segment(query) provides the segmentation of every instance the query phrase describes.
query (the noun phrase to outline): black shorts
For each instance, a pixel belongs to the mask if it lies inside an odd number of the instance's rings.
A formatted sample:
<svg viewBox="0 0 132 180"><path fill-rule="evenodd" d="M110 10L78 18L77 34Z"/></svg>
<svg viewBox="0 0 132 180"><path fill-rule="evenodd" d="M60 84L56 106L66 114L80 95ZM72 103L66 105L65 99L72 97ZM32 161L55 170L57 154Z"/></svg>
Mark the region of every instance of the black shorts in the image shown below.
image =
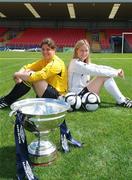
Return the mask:
<svg viewBox="0 0 132 180"><path fill-rule="evenodd" d="M82 96L88 92L89 92L88 88L86 87L82 89L82 91L78 94L82 99Z"/></svg>
<svg viewBox="0 0 132 180"><path fill-rule="evenodd" d="M59 93L55 88L48 84L47 88L44 93L43 96L43 98L51 98L56 99L61 95Z"/></svg>

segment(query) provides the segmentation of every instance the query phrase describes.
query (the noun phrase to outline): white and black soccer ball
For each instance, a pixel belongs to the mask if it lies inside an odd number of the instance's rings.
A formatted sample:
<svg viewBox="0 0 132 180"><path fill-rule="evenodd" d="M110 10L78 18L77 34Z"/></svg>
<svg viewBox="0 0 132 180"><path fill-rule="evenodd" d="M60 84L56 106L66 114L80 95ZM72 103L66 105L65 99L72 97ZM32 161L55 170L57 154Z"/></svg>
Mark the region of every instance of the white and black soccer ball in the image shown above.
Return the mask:
<svg viewBox="0 0 132 180"><path fill-rule="evenodd" d="M98 109L100 103L100 99L98 95L97 94L92 92L87 92L89 93L84 94L82 98L82 107L87 111L94 111Z"/></svg>
<svg viewBox="0 0 132 180"><path fill-rule="evenodd" d="M65 100L70 106L69 112L70 111L78 110L81 106L82 102L81 101L80 95L79 97L76 93L70 92L71 93L67 93L65 96Z"/></svg>

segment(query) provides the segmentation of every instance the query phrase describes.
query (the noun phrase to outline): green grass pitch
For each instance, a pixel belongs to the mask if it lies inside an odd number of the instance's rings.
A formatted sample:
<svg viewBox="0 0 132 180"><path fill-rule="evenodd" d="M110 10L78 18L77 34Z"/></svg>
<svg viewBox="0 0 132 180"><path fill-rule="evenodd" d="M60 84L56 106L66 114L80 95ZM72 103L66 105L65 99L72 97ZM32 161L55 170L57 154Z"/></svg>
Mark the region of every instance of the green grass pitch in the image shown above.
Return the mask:
<svg viewBox="0 0 132 180"><path fill-rule="evenodd" d="M42 180L107 180L111 179L118 180L128 180L132 179L132 109L128 109L117 107L112 103L116 103L109 94L103 88L100 95L100 96L103 103L101 107L95 112L76 112L68 113L67 118L67 123L74 137L84 143L84 147L79 149L72 146L70 146L70 152L66 154L62 152L58 151L58 156L55 162L51 165L47 167L35 167L34 170L35 174ZM15 153L13 118L9 117L10 108L0 110L0 180L11 180L15 179L16 168ZM9 92L14 83L12 79L12 76L14 72L21 68L22 65L32 62L40 58L41 54L40 53L20 52L0 52L0 96L1 96ZM94 63L107 65L117 68L123 68L125 72L125 80L116 77L116 81L119 87L125 96L132 98L132 54L91 54L91 58ZM67 65L72 56L70 53L57 53L65 62ZM56 130L51 137L55 144L59 147L59 130ZM35 97L34 91L32 91L22 98ZM28 142L30 142L33 137L27 133Z"/></svg>

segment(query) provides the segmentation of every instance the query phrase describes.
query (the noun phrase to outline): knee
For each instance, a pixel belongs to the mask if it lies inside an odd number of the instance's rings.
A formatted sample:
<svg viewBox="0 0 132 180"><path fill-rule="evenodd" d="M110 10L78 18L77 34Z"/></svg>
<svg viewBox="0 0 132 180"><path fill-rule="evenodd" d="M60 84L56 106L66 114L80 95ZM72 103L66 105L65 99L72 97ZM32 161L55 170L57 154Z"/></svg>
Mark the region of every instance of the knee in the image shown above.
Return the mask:
<svg viewBox="0 0 132 180"><path fill-rule="evenodd" d="M35 86L38 85L36 86L41 85L47 85L47 82L44 80L38 80L40 81L36 81L32 83L34 87Z"/></svg>
<svg viewBox="0 0 132 180"><path fill-rule="evenodd" d="M98 76L97 79L98 81L103 83L111 77L106 77Z"/></svg>

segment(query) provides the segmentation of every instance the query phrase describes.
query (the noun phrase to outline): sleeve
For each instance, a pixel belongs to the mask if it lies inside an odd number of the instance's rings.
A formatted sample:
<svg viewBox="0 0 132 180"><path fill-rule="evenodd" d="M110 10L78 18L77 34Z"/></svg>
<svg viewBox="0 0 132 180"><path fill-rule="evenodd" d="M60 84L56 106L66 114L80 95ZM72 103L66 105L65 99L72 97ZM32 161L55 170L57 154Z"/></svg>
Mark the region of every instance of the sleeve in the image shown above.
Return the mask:
<svg viewBox="0 0 132 180"><path fill-rule="evenodd" d="M76 60L74 61L73 72L74 70L77 74L77 72L81 74L90 74L91 76L95 75L99 76L114 77L118 76L118 70L108 66L98 65L94 64L90 63L92 64L87 64L81 61Z"/></svg>
<svg viewBox="0 0 132 180"><path fill-rule="evenodd" d="M56 74L57 74L61 72L61 66L53 61L49 63L43 68L39 71L36 72L32 74L31 75L28 80L28 82L32 82L40 80L45 80L55 75Z"/></svg>
<svg viewBox="0 0 132 180"><path fill-rule="evenodd" d="M29 69L33 71L37 71L41 70L42 66L42 60L38 60L38 61L32 63L24 66L20 69L25 69L25 70Z"/></svg>

